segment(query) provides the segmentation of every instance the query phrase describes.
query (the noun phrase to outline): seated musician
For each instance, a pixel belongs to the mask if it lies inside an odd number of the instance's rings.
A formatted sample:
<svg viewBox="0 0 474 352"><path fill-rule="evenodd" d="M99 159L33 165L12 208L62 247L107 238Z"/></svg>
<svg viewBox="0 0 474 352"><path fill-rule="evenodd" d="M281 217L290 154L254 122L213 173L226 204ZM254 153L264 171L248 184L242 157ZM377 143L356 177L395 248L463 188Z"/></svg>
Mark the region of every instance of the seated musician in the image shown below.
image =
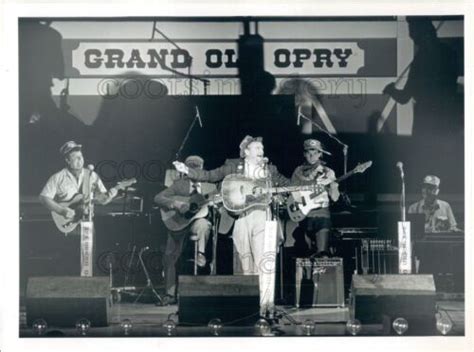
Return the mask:
<svg viewBox="0 0 474 352"><path fill-rule="evenodd" d="M163 262L165 277L165 284L166 294L163 298L164 304L176 304L177 280L176 265L188 240L197 241L198 249L197 261L196 262L197 266L203 268L206 264L205 250L211 231L211 222L205 218L197 218L184 229L180 231L169 231L167 241ZM177 200L175 196L187 197L195 193L204 194L208 194L216 189L215 185L193 181L186 177L177 180L168 188L156 195L154 199L155 203L162 208L169 210L175 210L184 215L190 210L190 204L181 200ZM185 161L185 166L197 169L203 169L204 161L200 156L189 156Z"/></svg>
<svg viewBox="0 0 474 352"><path fill-rule="evenodd" d="M422 199L409 207L408 212L410 214L425 214L425 233L448 232L452 232L459 231L452 209L448 202L438 199L440 180L437 176L428 175L423 179L422 188Z"/></svg>
<svg viewBox="0 0 474 352"><path fill-rule="evenodd" d="M296 242L296 246L304 240L308 246L311 254L321 257L329 257L329 236L331 225L331 218L329 208L329 198L334 201L338 201L339 195L338 184L334 182L329 184L329 189L317 197L312 200L314 203L314 209L310 211L304 220L299 223L299 228L301 232L296 231L295 236L302 234L305 238L295 238ZM335 179L335 174L333 170L326 166L324 161L321 160L322 154L331 155L330 153L324 150L320 142L315 139L308 139L304 141L304 151L305 163L296 168L292 176L292 183L301 185Z"/></svg>

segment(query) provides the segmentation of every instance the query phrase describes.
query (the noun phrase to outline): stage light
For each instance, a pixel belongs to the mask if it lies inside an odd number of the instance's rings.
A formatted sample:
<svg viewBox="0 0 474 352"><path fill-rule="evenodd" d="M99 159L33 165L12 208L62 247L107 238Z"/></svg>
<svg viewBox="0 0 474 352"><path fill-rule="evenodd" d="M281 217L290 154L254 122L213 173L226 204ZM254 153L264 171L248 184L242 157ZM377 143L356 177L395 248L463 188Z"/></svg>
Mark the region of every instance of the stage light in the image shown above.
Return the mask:
<svg viewBox="0 0 474 352"><path fill-rule="evenodd" d="M33 322L32 327L36 335L39 336L43 335L46 331L48 327L48 326L47 322L43 319L37 319Z"/></svg>
<svg viewBox="0 0 474 352"><path fill-rule="evenodd" d="M210 331L213 335L218 336L223 327L222 321L219 319L213 319L208 323L208 327Z"/></svg>
<svg viewBox="0 0 474 352"><path fill-rule="evenodd" d="M315 324L313 320L309 319L308 319L304 321L302 325L303 331L306 334L304 335L311 336L315 329Z"/></svg>
<svg viewBox="0 0 474 352"><path fill-rule="evenodd" d="M259 319L254 325L256 332L262 336L273 336L271 332L271 328L269 323L264 319Z"/></svg>
<svg viewBox="0 0 474 352"><path fill-rule="evenodd" d="M82 318L77 320L75 325L77 330L78 334L82 336L86 336L91 324L89 320L85 318Z"/></svg>
<svg viewBox="0 0 474 352"><path fill-rule="evenodd" d="M351 335L355 336L359 334L362 328L361 322L357 319L351 319L347 321L346 325L346 329Z"/></svg>
<svg viewBox="0 0 474 352"><path fill-rule="evenodd" d="M395 319L392 324L393 329L397 332L398 335L403 335L408 329L408 321L405 319L400 317L396 319Z"/></svg>
<svg viewBox="0 0 474 352"><path fill-rule="evenodd" d="M442 316L437 314L436 319L436 325L437 329L442 335L446 335L452 330L453 324L450 318L448 317Z"/></svg>
<svg viewBox="0 0 474 352"><path fill-rule="evenodd" d="M131 331L133 326L131 320L127 319L125 319L121 321L121 327L123 331L125 336L128 336L130 332Z"/></svg>
<svg viewBox="0 0 474 352"><path fill-rule="evenodd" d="M176 334L176 324L172 319L168 319L170 320L165 321L162 326L166 331L168 336L172 336L172 335Z"/></svg>

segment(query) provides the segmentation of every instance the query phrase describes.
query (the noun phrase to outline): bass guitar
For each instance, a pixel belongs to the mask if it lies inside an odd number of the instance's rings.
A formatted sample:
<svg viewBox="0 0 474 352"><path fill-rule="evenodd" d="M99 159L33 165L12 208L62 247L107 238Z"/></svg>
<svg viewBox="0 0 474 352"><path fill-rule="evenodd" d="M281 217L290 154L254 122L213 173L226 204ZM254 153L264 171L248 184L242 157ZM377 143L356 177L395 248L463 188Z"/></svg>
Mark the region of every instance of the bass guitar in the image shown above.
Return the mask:
<svg viewBox="0 0 474 352"><path fill-rule="evenodd" d="M84 198L84 195L77 193L68 201L58 203L64 207L68 207L76 212L73 218L67 218L62 215L55 212L51 212L52 217L58 230L66 234L74 230L77 226L83 219L84 215L88 212L87 206L88 200ZM114 188L118 191L129 187L137 182L135 178L131 178L117 183L117 184Z"/></svg>
<svg viewBox="0 0 474 352"><path fill-rule="evenodd" d="M171 197L173 200L189 204L189 210L183 214L176 210L167 210L161 209L160 211L163 222L167 229L174 232L182 230L191 224L195 219L204 218L209 214L209 205L215 205L221 202L220 194L216 193L210 193L205 195L199 194L194 194L190 196L175 196Z"/></svg>
<svg viewBox="0 0 474 352"><path fill-rule="evenodd" d="M290 219L295 222L299 222L303 220L311 210L321 207L321 198L326 190L326 187L330 184L334 182L338 183L357 173L363 173L372 165L372 161L369 161L362 164L358 164L354 169L338 178L335 180L326 179L317 184L322 186L315 191L300 191L294 192L287 198L287 209Z"/></svg>

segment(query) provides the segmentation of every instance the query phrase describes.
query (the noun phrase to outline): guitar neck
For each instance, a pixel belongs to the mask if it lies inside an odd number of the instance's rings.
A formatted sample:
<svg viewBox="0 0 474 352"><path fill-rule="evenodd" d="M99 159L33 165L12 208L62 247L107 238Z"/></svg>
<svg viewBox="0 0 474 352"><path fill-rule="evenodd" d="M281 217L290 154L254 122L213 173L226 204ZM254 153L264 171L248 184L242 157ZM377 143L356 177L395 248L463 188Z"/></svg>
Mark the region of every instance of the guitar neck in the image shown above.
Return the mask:
<svg viewBox="0 0 474 352"><path fill-rule="evenodd" d="M284 193L288 192L292 192L310 190L314 189L314 184L308 184L310 185L297 185L282 187L274 187L270 188L270 192L276 194Z"/></svg>
<svg viewBox="0 0 474 352"><path fill-rule="evenodd" d="M313 190L315 185L316 184L310 184L306 185L295 185L283 187L274 187L270 188L270 192L276 194L290 192L304 191ZM341 176L333 181L332 182L340 183L342 181L350 177L357 172L355 171L357 170L351 170L351 171Z"/></svg>

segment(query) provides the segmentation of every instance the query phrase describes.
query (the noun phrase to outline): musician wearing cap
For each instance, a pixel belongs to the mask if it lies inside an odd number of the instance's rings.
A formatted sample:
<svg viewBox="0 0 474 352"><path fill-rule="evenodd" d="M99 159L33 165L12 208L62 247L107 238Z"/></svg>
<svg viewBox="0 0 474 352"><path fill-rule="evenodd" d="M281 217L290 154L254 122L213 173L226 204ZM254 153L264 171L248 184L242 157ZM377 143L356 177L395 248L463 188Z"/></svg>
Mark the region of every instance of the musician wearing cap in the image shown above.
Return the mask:
<svg viewBox="0 0 474 352"><path fill-rule="evenodd" d="M328 155L332 155L324 149L319 141L315 139L308 139L304 141L304 154L305 162L294 170L291 180L293 184L307 185L308 184L320 183L326 185L326 190L315 198L308 197L305 202L306 206L310 205L312 209L299 224L299 227L305 235L304 240L309 247L311 254L322 257L329 256L329 234L331 226L331 218L329 208L330 200L337 201L339 196L338 184L332 181L335 180L335 174L333 170L326 166L324 161L321 158L323 154ZM298 198L305 197L304 194L292 194L296 201Z"/></svg>
<svg viewBox="0 0 474 352"><path fill-rule="evenodd" d="M168 233L167 242L163 262L165 277L165 282L166 296L163 297L164 304L173 304L176 302L177 286L177 276L176 265L188 240L197 241L197 249L196 266L203 268L206 264L205 250L211 231L211 222L205 217L192 220L191 222L182 229L176 231L170 230ZM192 180L188 177L176 179L172 185L155 196L154 201L161 208L179 214L185 221L185 216L190 210L191 204L184 199L194 194L200 194L205 195L211 193L217 189L213 184L197 182ZM185 163L186 167L192 168L198 170L202 170L204 165L204 161L200 156L193 155L186 158Z"/></svg>
<svg viewBox="0 0 474 352"><path fill-rule="evenodd" d="M75 210L61 204L71 199L77 194L83 193L84 189L88 184L92 185L92 191L96 200L101 204L106 204L112 200L117 194L117 189L112 188L108 191L97 174L91 170L84 168L84 160L82 152L82 145L78 144L74 141L69 141L60 147L60 153L64 158L66 167L51 176L46 183L39 196L40 202L49 210L63 216L68 219L73 219L75 216Z"/></svg>
<svg viewBox="0 0 474 352"><path fill-rule="evenodd" d="M427 175L423 180L421 191L422 191L422 199L409 207L408 213L413 214L425 214L425 233L446 232L450 232L459 231L452 209L448 202L438 199L440 180L437 176L431 175Z"/></svg>

